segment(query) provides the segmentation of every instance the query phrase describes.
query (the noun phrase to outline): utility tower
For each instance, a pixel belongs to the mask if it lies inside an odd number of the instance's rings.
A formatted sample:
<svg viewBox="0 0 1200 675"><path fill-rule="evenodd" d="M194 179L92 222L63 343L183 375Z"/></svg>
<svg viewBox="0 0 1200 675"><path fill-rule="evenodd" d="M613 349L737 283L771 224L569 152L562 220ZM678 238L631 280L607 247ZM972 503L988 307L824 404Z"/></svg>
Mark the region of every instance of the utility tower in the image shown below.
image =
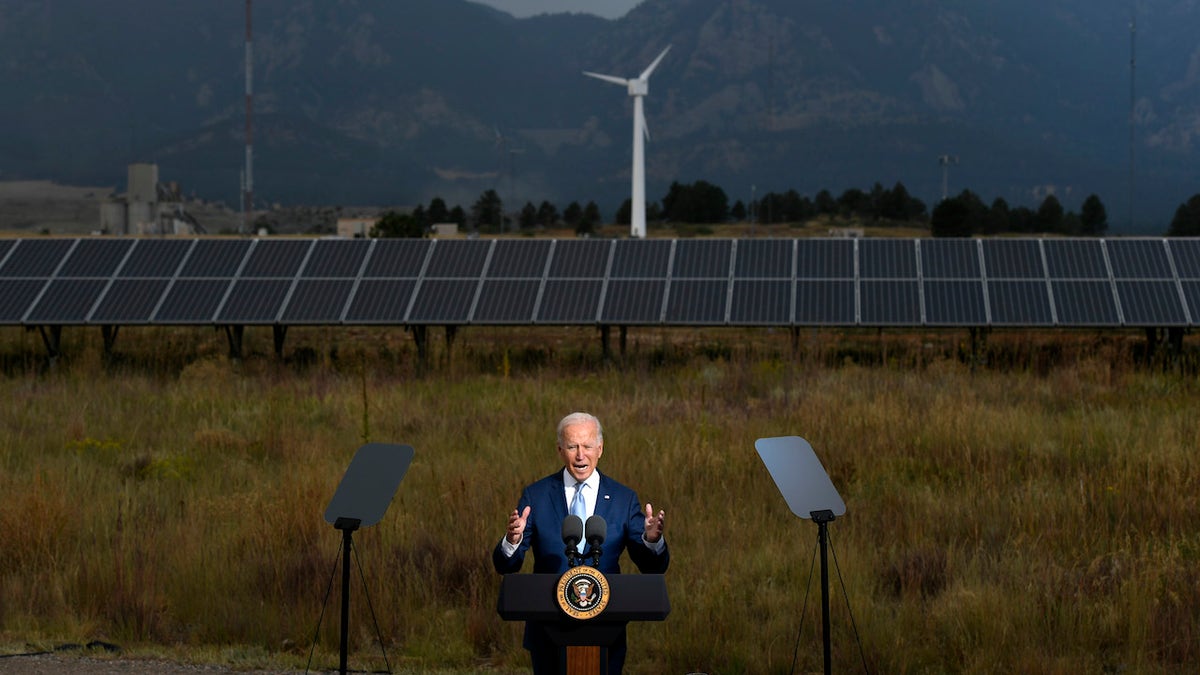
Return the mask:
<svg viewBox="0 0 1200 675"><path fill-rule="evenodd" d="M1130 99L1129 122L1129 144L1128 209L1129 227L1133 230L1135 207L1135 189L1136 107L1136 2L1131 7L1130 30Z"/></svg>
<svg viewBox="0 0 1200 675"><path fill-rule="evenodd" d="M252 134L253 90L252 74L253 70L252 43L252 0L246 0L245 5L245 163L242 181L243 193L242 197L243 221L242 225L243 233L250 232L253 206L253 138Z"/></svg>

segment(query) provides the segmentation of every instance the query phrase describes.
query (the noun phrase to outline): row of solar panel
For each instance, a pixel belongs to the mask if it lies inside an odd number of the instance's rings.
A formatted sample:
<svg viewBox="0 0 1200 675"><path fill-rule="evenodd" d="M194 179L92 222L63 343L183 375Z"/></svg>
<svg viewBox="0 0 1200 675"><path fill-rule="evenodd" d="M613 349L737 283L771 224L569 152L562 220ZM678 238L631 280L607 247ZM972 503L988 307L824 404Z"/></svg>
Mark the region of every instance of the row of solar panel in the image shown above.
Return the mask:
<svg viewBox="0 0 1200 675"><path fill-rule="evenodd" d="M122 278L134 279L217 278L328 279L399 278L477 279L481 278L570 279L1000 279L1093 280L1130 279L1153 280L1200 279L1200 240L1157 238L1109 239L818 239L580 240L519 239L469 240L193 239L80 238L0 240L0 278Z"/></svg>
<svg viewBox="0 0 1200 675"><path fill-rule="evenodd" d="M1200 278L1019 278L823 279L726 276L722 278L581 277L483 275L475 278L439 277L429 271L433 242L407 241L374 242L286 240L258 242L309 248L300 269L307 269L317 251L382 251L396 260L424 252L423 276L286 276L122 275L138 248L185 251L169 266L213 268L190 247L250 243L236 240L141 240L112 269L112 276L0 276L0 324L19 325L244 324L248 325L425 324L803 325L954 326L1195 326L1200 318ZM703 243L763 251L800 243L787 240L712 240ZM1196 252L1192 240L1110 240L1166 249ZM596 244L611 248L615 242L497 240L547 245ZM974 241L919 240L933 250ZM27 264L8 250L3 269ZM120 240L83 240L63 240L73 247ZM658 243L682 249L699 242L664 240ZM486 250L485 267L498 259L489 240ZM854 244L852 240L817 240L828 246ZM244 273L250 258L243 253L237 269ZM152 260L142 257L135 268L147 270ZM1036 247L1040 240L1007 240ZM356 265L368 266L373 257L363 257ZM496 269L513 269L507 262ZM513 248L528 253L527 245Z"/></svg>

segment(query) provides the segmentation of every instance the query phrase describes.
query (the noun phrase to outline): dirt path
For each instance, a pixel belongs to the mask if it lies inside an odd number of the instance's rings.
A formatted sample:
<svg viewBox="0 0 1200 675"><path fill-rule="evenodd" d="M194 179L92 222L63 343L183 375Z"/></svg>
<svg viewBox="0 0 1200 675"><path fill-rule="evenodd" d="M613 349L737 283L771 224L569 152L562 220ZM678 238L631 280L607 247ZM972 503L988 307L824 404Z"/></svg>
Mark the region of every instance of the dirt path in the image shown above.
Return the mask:
<svg viewBox="0 0 1200 675"><path fill-rule="evenodd" d="M256 671L236 670L222 666L181 664L161 660L117 658L96 658L60 653L32 655L0 656L0 674L43 675L107 675L121 673L168 675L291 675L299 671Z"/></svg>

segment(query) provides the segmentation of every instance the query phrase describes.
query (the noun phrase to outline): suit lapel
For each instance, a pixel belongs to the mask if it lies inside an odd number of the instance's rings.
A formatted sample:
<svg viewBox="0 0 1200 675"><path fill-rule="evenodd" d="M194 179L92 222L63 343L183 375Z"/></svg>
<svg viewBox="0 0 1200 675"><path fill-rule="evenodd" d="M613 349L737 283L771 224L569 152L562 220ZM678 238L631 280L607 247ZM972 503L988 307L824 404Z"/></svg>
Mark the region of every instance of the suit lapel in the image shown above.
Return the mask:
<svg viewBox="0 0 1200 675"><path fill-rule="evenodd" d="M603 518L606 523L611 521L610 514L612 505L612 501L609 481L605 475L601 473L599 483L597 501L593 513Z"/></svg>
<svg viewBox="0 0 1200 675"><path fill-rule="evenodd" d="M565 502L565 486L563 476L561 469L550 483L554 486L550 498L555 516L555 522L561 523L566 518L567 512L567 506Z"/></svg>

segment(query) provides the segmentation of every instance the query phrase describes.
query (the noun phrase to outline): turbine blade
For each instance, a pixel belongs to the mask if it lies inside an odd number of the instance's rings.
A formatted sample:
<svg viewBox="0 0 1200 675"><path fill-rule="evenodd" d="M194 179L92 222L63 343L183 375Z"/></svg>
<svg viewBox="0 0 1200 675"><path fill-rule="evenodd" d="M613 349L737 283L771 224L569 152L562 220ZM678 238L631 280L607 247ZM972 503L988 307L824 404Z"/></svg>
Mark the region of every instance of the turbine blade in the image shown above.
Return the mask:
<svg viewBox="0 0 1200 675"><path fill-rule="evenodd" d="M650 141L650 133L645 118L643 111L639 116L639 123L641 127L645 140Z"/></svg>
<svg viewBox="0 0 1200 675"><path fill-rule="evenodd" d="M584 75L622 86L628 86L628 80L626 79L613 76L594 73L593 72L583 71Z"/></svg>
<svg viewBox="0 0 1200 675"><path fill-rule="evenodd" d="M668 45L655 59L641 74L638 79L644 80L648 78L661 61L669 51L672 45Z"/></svg>

